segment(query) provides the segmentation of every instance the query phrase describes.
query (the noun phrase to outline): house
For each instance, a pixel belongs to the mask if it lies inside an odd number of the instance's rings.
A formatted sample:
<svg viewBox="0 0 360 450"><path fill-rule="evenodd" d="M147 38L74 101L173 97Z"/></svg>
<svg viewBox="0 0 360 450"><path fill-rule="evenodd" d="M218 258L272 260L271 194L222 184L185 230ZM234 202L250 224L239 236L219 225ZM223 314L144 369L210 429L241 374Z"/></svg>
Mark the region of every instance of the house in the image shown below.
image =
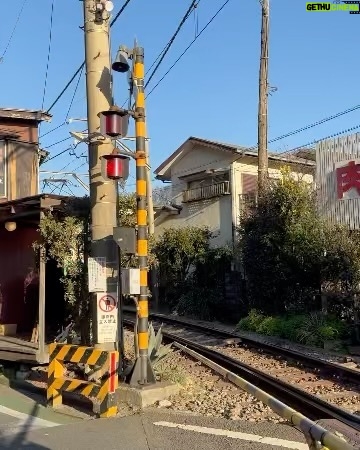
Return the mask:
<svg viewBox="0 0 360 450"><path fill-rule="evenodd" d="M41 121L49 121L52 116L41 111L1 108L0 113L0 359L7 360L41 362L46 361L45 342L45 296L49 299L46 316L59 315L60 311L56 309L59 297L63 297L63 292L56 266L51 262L39 261L32 247L33 242L39 238L38 228L43 211L60 209L66 198L53 195L39 194L38 189L39 163L44 154L39 148L38 139L38 128ZM39 338L30 339L35 329Z"/></svg>
<svg viewBox="0 0 360 450"><path fill-rule="evenodd" d="M39 111L4 108L0 108L0 203L25 197L38 194L39 160L42 155L38 143L38 127L40 122L45 121L50 121L51 117L49 114Z"/></svg>
<svg viewBox="0 0 360 450"><path fill-rule="evenodd" d="M161 205L155 209L155 232L158 236L167 227L193 225L200 226L207 225L214 233L213 245L220 246L233 243L236 229L239 223L241 209L247 204L255 200L257 189L257 170L258 158L257 151L253 149L194 137L190 137L154 171L157 179L170 184L172 189L171 202L167 205ZM290 167L292 172L312 182L314 178L316 164L314 160L305 158L306 154L302 152L302 157L292 155L286 156L273 153L269 153L269 177L276 180L280 175L280 168L286 165Z"/></svg>

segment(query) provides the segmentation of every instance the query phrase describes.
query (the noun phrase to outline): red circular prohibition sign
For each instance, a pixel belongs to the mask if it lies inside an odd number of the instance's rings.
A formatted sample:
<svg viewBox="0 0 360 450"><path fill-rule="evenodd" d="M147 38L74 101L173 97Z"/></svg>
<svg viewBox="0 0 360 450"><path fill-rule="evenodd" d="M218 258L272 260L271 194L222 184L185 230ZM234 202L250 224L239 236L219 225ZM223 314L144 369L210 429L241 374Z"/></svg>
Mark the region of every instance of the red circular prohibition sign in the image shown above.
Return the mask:
<svg viewBox="0 0 360 450"><path fill-rule="evenodd" d="M106 295L102 297L101 297L99 301L99 308L104 312L110 312L114 310L116 306L116 302L115 298L110 295Z"/></svg>

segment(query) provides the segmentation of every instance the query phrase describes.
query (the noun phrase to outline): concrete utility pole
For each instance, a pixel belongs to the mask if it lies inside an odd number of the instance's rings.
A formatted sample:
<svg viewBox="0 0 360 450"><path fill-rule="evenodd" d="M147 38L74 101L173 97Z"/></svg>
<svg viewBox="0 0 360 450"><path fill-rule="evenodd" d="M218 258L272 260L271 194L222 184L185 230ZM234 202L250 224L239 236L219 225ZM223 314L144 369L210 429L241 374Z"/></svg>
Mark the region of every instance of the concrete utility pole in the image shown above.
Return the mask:
<svg viewBox="0 0 360 450"><path fill-rule="evenodd" d="M267 135L268 131L268 60L269 54L268 50L269 40L269 0L261 0L262 10L261 39L261 52L260 59L259 82L259 94L258 117L258 192L260 196L264 194L268 186L268 155L267 151L268 137Z"/></svg>
<svg viewBox="0 0 360 450"><path fill-rule="evenodd" d="M107 293L117 293L117 264L116 245L113 239L113 229L116 225L116 183L112 181L105 181L102 177L100 156L111 154L114 148L112 142L108 138L91 142L92 134L100 132L100 119L98 113L109 110L112 103L109 38L109 14L105 9L101 10L97 8L100 2L96 0L83 0L84 17L85 50L86 70L87 112L89 143L89 174L91 221L91 257L106 257ZM94 295L93 306L94 343L99 347L106 349L114 349L115 343L100 344L97 329L97 313L96 295Z"/></svg>

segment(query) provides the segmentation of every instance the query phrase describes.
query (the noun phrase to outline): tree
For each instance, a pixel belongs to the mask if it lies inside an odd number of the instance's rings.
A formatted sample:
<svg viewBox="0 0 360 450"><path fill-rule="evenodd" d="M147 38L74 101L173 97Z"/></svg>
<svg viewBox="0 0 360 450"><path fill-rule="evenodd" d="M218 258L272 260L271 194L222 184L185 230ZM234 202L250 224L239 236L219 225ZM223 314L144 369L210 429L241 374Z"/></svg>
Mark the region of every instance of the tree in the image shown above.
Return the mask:
<svg viewBox="0 0 360 450"><path fill-rule="evenodd" d="M163 302L172 308L176 308L180 314L189 314L208 320L217 314L217 305L221 303L224 293L224 275L230 263L232 254L231 250L227 248L211 248L212 232L206 227L188 226L179 228L175 227L166 229L155 243L154 252L159 266L160 278L160 290Z"/></svg>
<svg viewBox="0 0 360 450"><path fill-rule="evenodd" d="M316 207L316 193L310 184L300 180L295 180L288 170L284 169L280 180L272 185L268 193L259 200L258 206L253 213L243 218L239 232L240 253L246 275L249 298L249 307L257 308L268 314L283 314L291 310L307 311L319 308L319 303L313 300L319 298L320 291L324 288L350 295L357 287L359 280L359 247L350 232L343 227L329 223L319 216Z"/></svg>
<svg viewBox="0 0 360 450"><path fill-rule="evenodd" d="M82 199L75 199L67 204L62 216L56 216L50 213L44 216L39 225L40 239L34 243L34 248L37 252L42 244L46 245L47 255L55 260L58 267L62 269L63 275L61 280L64 286L64 293L68 320L73 320L75 324L75 329L80 332L82 343L86 344L90 344L90 305L87 284L87 257L89 250L89 199L86 196Z"/></svg>

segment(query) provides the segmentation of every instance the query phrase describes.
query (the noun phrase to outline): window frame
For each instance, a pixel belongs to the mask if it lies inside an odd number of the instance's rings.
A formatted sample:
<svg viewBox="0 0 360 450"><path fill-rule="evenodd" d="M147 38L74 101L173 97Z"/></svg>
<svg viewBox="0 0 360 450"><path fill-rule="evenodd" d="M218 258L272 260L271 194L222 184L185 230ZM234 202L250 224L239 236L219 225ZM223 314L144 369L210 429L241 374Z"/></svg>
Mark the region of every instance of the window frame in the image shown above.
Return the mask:
<svg viewBox="0 0 360 450"><path fill-rule="evenodd" d="M3 151L3 187L4 185L3 192L2 192L0 186L0 199L6 199L7 197L7 141L4 139L0 139L0 152Z"/></svg>

